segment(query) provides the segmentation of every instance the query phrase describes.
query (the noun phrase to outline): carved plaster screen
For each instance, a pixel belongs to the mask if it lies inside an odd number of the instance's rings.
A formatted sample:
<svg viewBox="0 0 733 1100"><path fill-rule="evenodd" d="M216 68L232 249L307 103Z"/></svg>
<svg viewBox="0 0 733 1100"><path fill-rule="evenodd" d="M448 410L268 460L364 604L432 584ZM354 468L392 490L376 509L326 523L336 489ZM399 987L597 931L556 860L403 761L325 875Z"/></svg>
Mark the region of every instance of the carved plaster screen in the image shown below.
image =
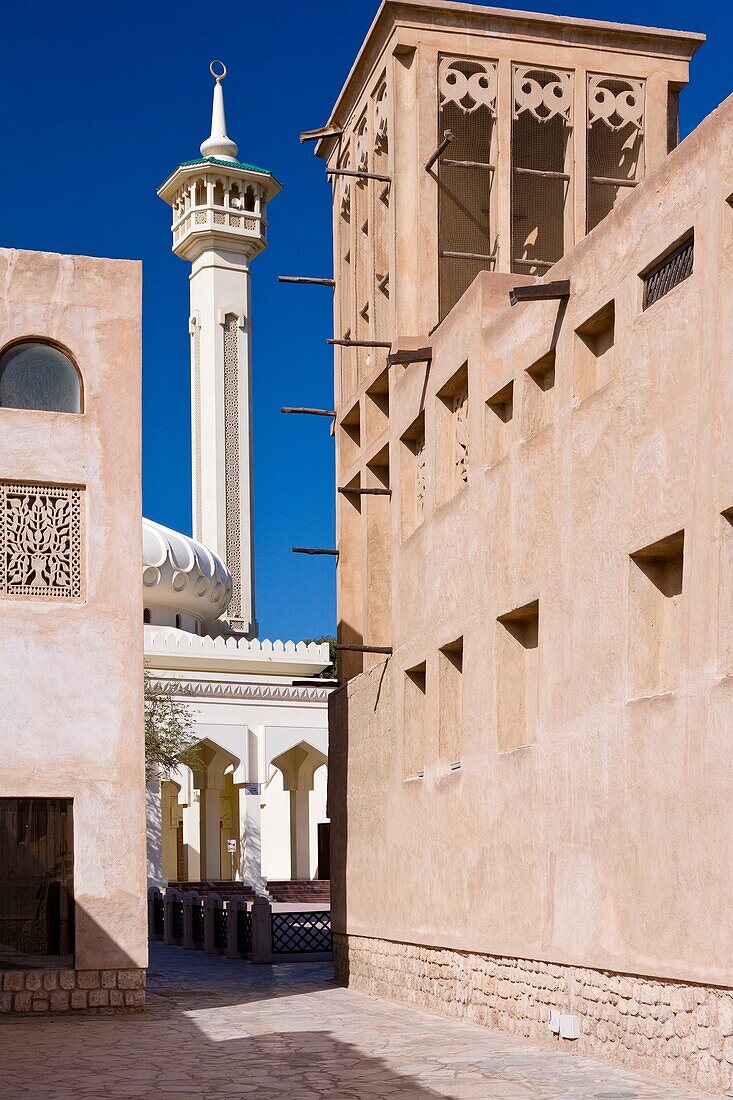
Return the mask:
<svg viewBox="0 0 733 1100"><path fill-rule="evenodd" d="M372 295L374 322L374 336L376 340L386 340L390 334L390 319L389 226L391 189L389 184L374 180L372 194L372 213L374 256L374 284ZM377 91L373 104L373 172L379 175L389 176L389 145L387 85L383 80Z"/></svg>
<svg viewBox="0 0 733 1100"><path fill-rule="evenodd" d="M233 592L229 608L230 619L234 622L241 620L242 608L240 488L239 399L239 316L230 313L225 316L223 328L224 354L225 443L226 553L226 564L232 576Z"/></svg>
<svg viewBox="0 0 733 1100"><path fill-rule="evenodd" d="M494 268L497 245L496 188L494 184L494 167L496 163L497 61L443 55L438 62L438 143L442 140L445 131L450 130L455 137L434 169L438 178L438 235L439 311L442 320L480 271Z"/></svg>
<svg viewBox="0 0 733 1100"><path fill-rule="evenodd" d="M571 153L570 135L573 123L573 73L562 70L537 68L516 64L513 69L512 174L512 241L511 270L525 274L542 275L563 255L571 223L569 202Z"/></svg>
<svg viewBox="0 0 733 1100"><path fill-rule="evenodd" d="M80 598L82 594L82 503L83 489L31 484L0 482L0 596L67 600Z"/></svg>
<svg viewBox="0 0 733 1100"><path fill-rule="evenodd" d="M595 74L588 74L587 203L587 231L593 229L629 192L644 177L644 133L645 81Z"/></svg>

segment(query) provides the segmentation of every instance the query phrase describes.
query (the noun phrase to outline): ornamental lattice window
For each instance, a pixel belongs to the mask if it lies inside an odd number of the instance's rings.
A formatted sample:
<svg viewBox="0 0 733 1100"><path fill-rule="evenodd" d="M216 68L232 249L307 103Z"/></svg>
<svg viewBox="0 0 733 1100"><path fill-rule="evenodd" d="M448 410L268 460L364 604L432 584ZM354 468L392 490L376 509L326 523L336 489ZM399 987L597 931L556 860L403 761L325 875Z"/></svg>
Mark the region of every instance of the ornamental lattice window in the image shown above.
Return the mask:
<svg viewBox="0 0 733 1100"><path fill-rule="evenodd" d="M494 178L497 150L497 94L498 82L496 61L443 55L438 64L438 143L442 140L445 130L451 130L454 138L438 165L439 283L439 306L441 319L447 314L481 270L493 269L496 260L497 234L496 188Z"/></svg>
<svg viewBox="0 0 733 1100"><path fill-rule="evenodd" d="M542 276L563 254L572 237L572 222L569 198L572 158L570 137L573 123L573 73L564 70L540 68L517 64L513 67L512 172L511 200L512 234L511 271Z"/></svg>
<svg viewBox="0 0 733 1100"><path fill-rule="evenodd" d="M37 597L47 599L79 599L82 595L82 489L44 485L0 482L0 595L8 597Z"/></svg>
<svg viewBox="0 0 733 1100"><path fill-rule="evenodd" d="M233 592L228 614L234 623L242 619L241 555L241 505L239 492L240 480L239 399L239 316L229 312L225 317L223 327L225 424L224 429L226 525L226 564L232 576Z"/></svg>
<svg viewBox="0 0 733 1100"><path fill-rule="evenodd" d="M625 196L644 176L644 137L645 81L590 73L588 77L587 158L587 231L592 230Z"/></svg>

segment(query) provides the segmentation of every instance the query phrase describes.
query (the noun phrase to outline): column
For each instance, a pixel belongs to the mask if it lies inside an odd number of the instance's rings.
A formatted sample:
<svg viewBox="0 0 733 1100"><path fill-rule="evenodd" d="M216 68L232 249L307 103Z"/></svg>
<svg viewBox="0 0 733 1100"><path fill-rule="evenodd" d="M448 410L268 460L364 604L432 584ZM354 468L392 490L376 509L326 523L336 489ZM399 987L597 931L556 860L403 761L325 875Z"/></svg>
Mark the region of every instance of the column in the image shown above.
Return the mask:
<svg viewBox="0 0 733 1100"><path fill-rule="evenodd" d="M265 882L262 874L261 853L261 813L259 789L258 783L238 786L239 804L239 841L240 845L239 866L236 873L236 878L249 885L256 891L264 888Z"/></svg>
<svg viewBox="0 0 733 1100"><path fill-rule="evenodd" d="M202 876L200 814L200 804L195 799L191 804L183 808L183 832L185 867L185 880L190 881L201 881Z"/></svg>

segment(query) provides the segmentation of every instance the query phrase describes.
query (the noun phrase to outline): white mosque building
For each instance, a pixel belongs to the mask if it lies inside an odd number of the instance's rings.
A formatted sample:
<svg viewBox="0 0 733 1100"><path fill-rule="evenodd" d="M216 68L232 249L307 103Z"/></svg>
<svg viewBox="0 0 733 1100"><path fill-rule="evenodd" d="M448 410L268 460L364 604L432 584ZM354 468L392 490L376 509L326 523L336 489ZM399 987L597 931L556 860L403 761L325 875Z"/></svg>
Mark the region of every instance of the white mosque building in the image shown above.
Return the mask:
<svg viewBox="0 0 733 1100"><path fill-rule="evenodd" d="M237 160L238 146L227 136L222 84L227 69L215 61L211 136L201 145L201 158L180 164L157 192L172 208L173 252L191 264L190 288L193 538L143 519L143 568L145 660L150 688L189 702L196 718L196 764L148 784L148 869L150 883L238 880L260 891L270 880L328 878L328 824L326 814L327 700L334 683L317 678L329 665L328 644L258 641L254 605L252 500L250 261L266 247L267 206L281 188L272 173Z"/></svg>

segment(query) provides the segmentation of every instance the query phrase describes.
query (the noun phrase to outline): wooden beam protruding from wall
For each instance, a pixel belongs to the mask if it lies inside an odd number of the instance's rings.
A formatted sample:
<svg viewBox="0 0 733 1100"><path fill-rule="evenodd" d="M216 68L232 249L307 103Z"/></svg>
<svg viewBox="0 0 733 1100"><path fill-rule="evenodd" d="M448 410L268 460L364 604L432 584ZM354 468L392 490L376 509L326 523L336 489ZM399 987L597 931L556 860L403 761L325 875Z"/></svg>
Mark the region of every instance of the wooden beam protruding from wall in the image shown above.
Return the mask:
<svg viewBox="0 0 733 1100"><path fill-rule="evenodd" d="M570 296L570 279L566 280L558 280L545 283L515 287L509 292L510 304L513 306L521 302L552 300L567 300Z"/></svg>

